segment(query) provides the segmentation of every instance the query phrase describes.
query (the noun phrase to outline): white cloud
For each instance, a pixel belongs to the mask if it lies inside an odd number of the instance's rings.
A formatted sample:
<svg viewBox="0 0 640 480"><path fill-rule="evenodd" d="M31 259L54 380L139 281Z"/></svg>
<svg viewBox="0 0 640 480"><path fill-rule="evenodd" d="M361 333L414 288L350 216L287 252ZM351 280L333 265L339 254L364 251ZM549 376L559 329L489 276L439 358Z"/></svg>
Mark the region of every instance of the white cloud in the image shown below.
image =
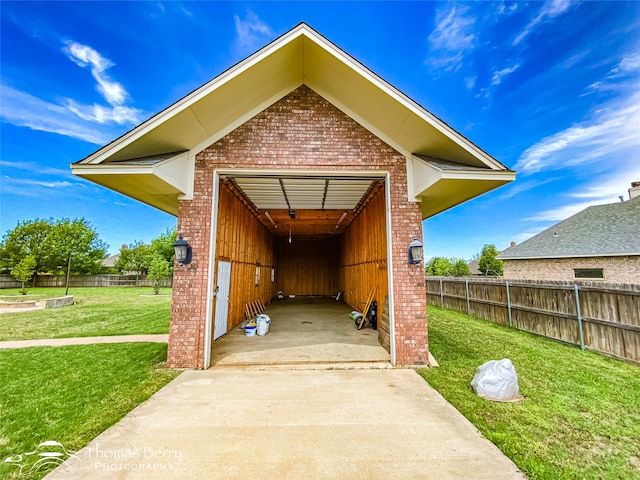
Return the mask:
<svg viewBox="0 0 640 480"><path fill-rule="evenodd" d="M238 15L234 16L235 27L237 35L235 41L235 49L238 54L245 54L252 53L260 47L274 36L272 29L258 17L254 12L248 11L243 21Z"/></svg>
<svg viewBox="0 0 640 480"><path fill-rule="evenodd" d="M121 84L110 79L105 71L114 65L111 61L103 57L96 51L88 46L71 41L67 41L63 50L72 61L82 67L90 66L92 75L98 83L96 88L109 104L113 106L124 104L128 96L126 91Z"/></svg>
<svg viewBox="0 0 640 480"><path fill-rule="evenodd" d="M640 70L640 55L633 55L622 58L620 61L609 73L607 77L612 79L622 77Z"/></svg>
<svg viewBox="0 0 640 480"><path fill-rule="evenodd" d="M16 184L34 186L39 186L49 188L62 188L75 187L79 184L70 182L65 180L59 181L44 181L29 179L15 179L9 177L7 180L12 183Z"/></svg>
<svg viewBox="0 0 640 480"><path fill-rule="evenodd" d="M101 124L109 122L114 122L120 125L128 123L138 123L141 117L141 111L132 107L120 106L115 106L110 108L95 104L93 105L81 105L70 99L67 99L67 108L81 118L85 120Z"/></svg>
<svg viewBox="0 0 640 480"><path fill-rule="evenodd" d="M90 47L68 40L63 48L64 53L79 67L90 67L91 73L97 83L96 89L107 102L108 106L99 104L85 105L68 98L63 98L54 103L37 97L29 93L17 90L3 83L0 86L2 101L2 109L0 113L2 120L15 125L76 138L87 142L102 145L114 135L90 124L103 125L113 123L120 125L139 123L144 114L141 110L124 105L129 96L123 86L110 79L105 72L115 64Z"/></svg>
<svg viewBox="0 0 640 480"><path fill-rule="evenodd" d="M518 64L516 64L511 67L508 67L494 72L492 75L491 85L496 86L500 84L504 78L512 73L517 70L521 66Z"/></svg>
<svg viewBox="0 0 640 480"><path fill-rule="evenodd" d="M473 31L476 19L471 16L466 16L469 9L465 7L447 6L436 11L436 26L428 38L430 46L430 56L428 63L436 68L440 68L448 72L455 72L460 68L466 51L474 49L476 37Z"/></svg>
<svg viewBox="0 0 640 480"><path fill-rule="evenodd" d="M474 77L468 77L464 79L466 88L469 90L472 90L475 86L477 78L477 76L472 76Z"/></svg>
<svg viewBox="0 0 640 480"><path fill-rule="evenodd" d="M71 176L70 170L57 168L34 162L10 161L4 160L0 160L0 167L7 169L14 169L26 171L43 175Z"/></svg>
<svg viewBox="0 0 640 480"><path fill-rule="evenodd" d="M519 244L543 231L546 227L541 226L541 227L532 228L519 233L513 237L513 241Z"/></svg>
<svg viewBox="0 0 640 480"><path fill-rule="evenodd" d="M499 5L499 6L497 11L498 15L510 15L514 13L515 13L518 8L518 4L517 2L513 2L508 5L508 7L504 2Z"/></svg>
<svg viewBox="0 0 640 480"><path fill-rule="evenodd" d="M539 213L526 219L530 221L542 221L557 222L565 219L581 211L590 206L605 203L612 203L609 202L585 201L587 202L581 202L564 205L548 210Z"/></svg>
<svg viewBox="0 0 640 480"><path fill-rule="evenodd" d="M529 23L518 36L514 39L513 43L514 46L518 44L525 38L540 24L553 19L563 14L576 4L578 0L551 0L545 2L537 16L529 22Z"/></svg>
<svg viewBox="0 0 640 480"><path fill-rule="evenodd" d="M2 99L2 107L1 114L2 120L17 126L23 126L35 130L55 133L71 137L95 144L105 144L109 139L108 135L83 121L73 112L64 106L48 102L32 95L12 88L2 83L0 87L0 95Z"/></svg>
<svg viewBox="0 0 640 480"><path fill-rule="evenodd" d="M640 152L640 136L637 129L640 124L640 92L625 98L612 101L593 113L590 119L544 138L526 150L517 162L515 169L526 173L535 173L544 170L557 170L597 161L611 162L614 155L623 163L630 158L636 163Z"/></svg>
<svg viewBox="0 0 640 480"><path fill-rule="evenodd" d="M498 196L498 200L502 201L510 199L523 192L529 191L546 184L559 180L555 177L549 177L544 179L538 179L527 181L523 181L517 180L514 183L510 184L502 194Z"/></svg>

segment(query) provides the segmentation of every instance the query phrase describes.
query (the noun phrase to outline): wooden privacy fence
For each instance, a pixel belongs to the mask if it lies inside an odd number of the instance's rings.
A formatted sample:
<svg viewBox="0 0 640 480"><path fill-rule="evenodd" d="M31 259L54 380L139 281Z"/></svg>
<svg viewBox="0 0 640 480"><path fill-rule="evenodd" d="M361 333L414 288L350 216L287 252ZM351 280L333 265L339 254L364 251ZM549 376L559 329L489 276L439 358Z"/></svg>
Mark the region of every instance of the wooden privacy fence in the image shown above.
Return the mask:
<svg viewBox="0 0 640 480"><path fill-rule="evenodd" d="M130 286L153 287L153 281L148 279L146 275L128 275L106 274L98 275L71 275L69 279L69 287L96 287L119 286ZM36 287L64 287L66 278L65 275L39 275L36 280ZM0 288L18 288L22 285L15 278L9 275L0 275ZM160 287L172 287L172 277L160 281Z"/></svg>
<svg viewBox="0 0 640 480"><path fill-rule="evenodd" d="M558 340L578 345L583 349L589 349L615 357L640 363L640 285L618 284L597 284L590 282L538 282L479 278L426 277L427 303L456 311Z"/></svg>

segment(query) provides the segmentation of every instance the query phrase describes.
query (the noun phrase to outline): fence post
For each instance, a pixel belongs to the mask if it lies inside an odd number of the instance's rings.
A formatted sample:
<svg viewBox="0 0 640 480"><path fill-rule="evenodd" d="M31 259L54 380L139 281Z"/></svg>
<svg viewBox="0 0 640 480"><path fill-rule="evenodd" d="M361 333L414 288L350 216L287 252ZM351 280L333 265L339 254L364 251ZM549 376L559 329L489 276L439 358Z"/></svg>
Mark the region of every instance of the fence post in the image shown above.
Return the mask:
<svg viewBox="0 0 640 480"><path fill-rule="evenodd" d="M509 326L512 327L512 313L510 301L510 294L509 283L510 282L506 281L506 288L507 300L508 314Z"/></svg>
<svg viewBox="0 0 640 480"><path fill-rule="evenodd" d="M467 308L467 313L469 316L471 315L470 310L470 306L469 287L469 282L467 278L465 281L466 286L466 290Z"/></svg>
<svg viewBox="0 0 640 480"><path fill-rule="evenodd" d="M577 284L573 287L575 287L575 294L577 313L577 317L579 329L580 347L583 351L585 348L584 341L584 337L582 321L582 317L580 304L579 293L579 288Z"/></svg>
<svg viewBox="0 0 640 480"><path fill-rule="evenodd" d="M439 279L440 283L440 294L441 304L441 308L444 308L443 299L443 282L442 278Z"/></svg>

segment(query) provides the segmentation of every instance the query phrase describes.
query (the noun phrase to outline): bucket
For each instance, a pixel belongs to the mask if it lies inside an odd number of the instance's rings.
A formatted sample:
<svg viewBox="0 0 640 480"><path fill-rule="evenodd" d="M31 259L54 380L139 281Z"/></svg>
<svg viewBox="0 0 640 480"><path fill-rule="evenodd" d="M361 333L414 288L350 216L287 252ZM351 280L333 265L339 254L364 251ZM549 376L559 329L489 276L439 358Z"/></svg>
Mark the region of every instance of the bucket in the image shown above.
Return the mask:
<svg viewBox="0 0 640 480"><path fill-rule="evenodd" d="M255 336L256 332L256 326L248 326L248 324L245 328L245 332L246 336Z"/></svg>

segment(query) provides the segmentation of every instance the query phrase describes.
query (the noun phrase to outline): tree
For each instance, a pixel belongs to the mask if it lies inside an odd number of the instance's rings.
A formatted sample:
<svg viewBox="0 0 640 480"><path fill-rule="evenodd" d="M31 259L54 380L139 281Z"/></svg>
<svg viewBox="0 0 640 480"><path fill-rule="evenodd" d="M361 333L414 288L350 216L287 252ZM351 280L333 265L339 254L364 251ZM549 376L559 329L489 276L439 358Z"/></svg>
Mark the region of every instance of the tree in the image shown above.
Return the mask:
<svg viewBox="0 0 640 480"><path fill-rule="evenodd" d="M489 244L484 246L480 254L479 269L483 275L492 276L503 276L503 262L496 258L499 253L494 244Z"/></svg>
<svg viewBox="0 0 640 480"><path fill-rule="evenodd" d="M42 219L35 219L19 222L13 230L7 232L3 237L0 247L0 260L3 270L11 270L21 262L25 257L30 256L35 260L36 264L34 268L34 285L36 284L37 273L46 271L47 255L47 248L46 241L53 227L53 219L46 220Z"/></svg>
<svg viewBox="0 0 640 480"><path fill-rule="evenodd" d="M172 267L174 263L174 259L175 251L173 245L177 237L175 228L166 228L166 230L156 238L152 239L150 246L151 252L158 254L169 263L170 267Z"/></svg>
<svg viewBox="0 0 640 480"><path fill-rule="evenodd" d="M428 264L425 270L426 275L433 276L469 276L471 273L466 261L462 259L439 257L433 257Z"/></svg>
<svg viewBox="0 0 640 480"><path fill-rule="evenodd" d="M153 239L150 244L144 244L141 240L137 240L127 246L123 246L120 251L120 256L114 266L119 272L136 272L136 285L138 285L138 278L140 274L150 273L149 271L153 260L158 257L164 260L167 264L168 272L168 276L172 275L174 259L174 249L173 244L176 238L176 233L175 229L167 228L164 233Z"/></svg>
<svg viewBox="0 0 640 480"><path fill-rule="evenodd" d="M121 272L136 272L136 286L138 285L139 275L147 273L149 267L150 247L139 240L137 240L127 246L123 246L120 251L120 256L115 263L115 267Z"/></svg>
<svg viewBox="0 0 640 480"><path fill-rule="evenodd" d="M35 271L36 267L36 259L31 255L26 255L18 264L13 267L11 271L11 275L19 281L21 282L21 286L20 293L25 296L28 292L27 283L33 275Z"/></svg>
<svg viewBox="0 0 640 480"><path fill-rule="evenodd" d="M445 276L449 275L452 267L450 260L444 257L433 257L428 264L426 268L426 274L432 276Z"/></svg>
<svg viewBox="0 0 640 480"><path fill-rule="evenodd" d="M461 259L452 259L451 275L458 277L463 276L471 276L471 272L468 264L465 260Z"/></svg>
<svg viewBox="0 0 640 480"><path fill-rule="evenodd" d="M160 285L160 281L170 276L171 274L170 268L168 262L158 253L153 254L149 263L148 274L148 278L153 281L153 287L155 295L159 294Z"/></svg>
<svg viewBox="0 0 640 480"><path fill-rule="evenodd" d="M98 234L85 219L62 219L55 222L45 244L48 248L46 262L49 272L62 271L69 274L68 268L69 259L72 259L71 272L86 274L98 273L101 269L101 263L107 255L107 245L98 238Z"/></svg>
<svg viewBox="0 0 640 480"><path fill-rule="evenodd" d="M106 256L107 245L99 239L98 235L88 222L83 219L63 219L55 221L51 219L37 219L21 222L12 230L6 233L0 246L0 259L3 268L10 270L29 254L35 259L36 263L34 274L34 285L36 284L38 273L74 272L79 273L97 273L101 267L101 262ZM73 256L71 272L69 268L69 260Z"/></svg>

